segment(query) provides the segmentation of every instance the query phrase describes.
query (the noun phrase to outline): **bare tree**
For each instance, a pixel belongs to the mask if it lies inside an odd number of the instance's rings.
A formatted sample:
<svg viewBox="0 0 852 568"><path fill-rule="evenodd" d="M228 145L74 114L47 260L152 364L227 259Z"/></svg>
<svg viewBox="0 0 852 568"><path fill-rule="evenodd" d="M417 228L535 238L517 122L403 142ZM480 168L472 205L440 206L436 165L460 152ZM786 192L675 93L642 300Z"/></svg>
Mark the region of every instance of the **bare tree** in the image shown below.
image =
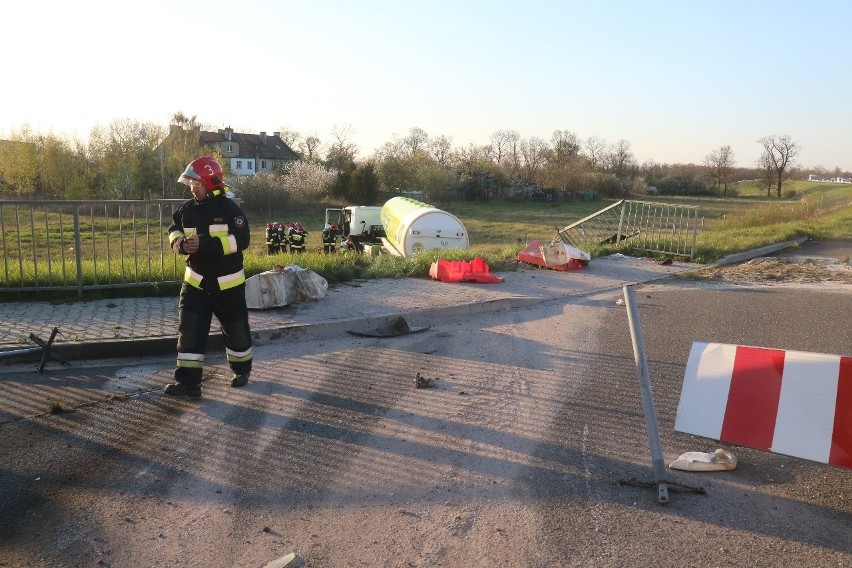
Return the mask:
<svg viewBox="0 0 852 568"><path fill-rule="evenodd" d="M713 181L713 184L721 191L723 196L727 196L728 186L731 180L733 169L735 165L734 154L730 146L726 145L711 152L705 159L705 164L707 168L707 172Z"/></svg>
<svg viewBox="0 0 852 568"><path fill-rule="evenodd" d="M322 144L319 138L315 133L310 135L306 135L299 146L299 152L304 160L308 162L316 162L320 159L319 154Z"/></svg>
<svg viewBox="0 0 852 568"><path fill-rule="evenodd" d="M764 150L757 164L764 172L763 178L771 180L772 184L767 187L767 197L769 196L773 184L776 192L776 197L781 197L784 182L791 177L795 166L794 161L800 150L798 144L788 135L777 136L772 135L761 138L758 142L763 146Z"/></svg>
<svg viewBox="0 0 852 568"><path fill-rule="evenodd" d="M518 136L516 132L508 130L499 130L492 133L490 137L489 156L495 163L501 163L505 157L513 141L517 142Z"/></svg>
<svg viewBox="0 0 852 568"><path fill-rule="evenodd" d="M597 170L600 166L607 144L605 140L595 136L589 136L585 143L585 153L591 164L593 170Z"/></svg>
<svg viewBox="0 0 852 568"><path fill-rule="evenodd" d="M357 145L350 141L355 129L348 125L335 125L330 132L334 141L328 151L326 158L326 165L331 168L339 171L343 171L349 163L354 162L357 154Z"/></svg>
<svg viewBox="0 0 852 568"><path fill-rule="evenodd" d="M520 146L520 152L523 159L523 167L524 181L528 183L543 184L543 171L551 156L551 150L546 141L537 137L532 137L521 141Z"/></svg>
<svg viewBox="0 0 852 568"><path fill-rule="evenodd" d="M403 139L403 144L407 147L411 157L412 157L420 151L425 150L429 137L427 133L423 129L416 127L412 127L409 131L409 135Z"/></svg>
<svg viewBox="0 0 852 568"><path fill-rule="evenodd" d="M581 144L576 134L567 130L557 130L552 133L551 144L551 155L546 167L547 173L546 177L548 186L555 187L566 191L573 185L578 185L581 169L578 162L584 161L578 159Z"/></svg>
<svg viewBox="0 0 852 568"><path fill-rule="evenodd" d="M428 145L432 156L439 166L446 168L449 167L450 163L452 147L452 138L445 135L442 135L430 140Z"/></svg>
<svg viewBox="0 0 852 568"><path fill-rule="evenodd" d="M296 148L298 143L301 138L301 134L297 131L286 127L281 127L279 131L279 137L291 148Z"/></svg>
<svg viewBox="0 0 852 568"><path fill-rule="evenodd" d="M613 174L618 178L624 181L630 180L635 174L638 167L634 156L630 148L630 143L622 138L608 150L605 156L602 157L602 164L608 172Z"/></svg>

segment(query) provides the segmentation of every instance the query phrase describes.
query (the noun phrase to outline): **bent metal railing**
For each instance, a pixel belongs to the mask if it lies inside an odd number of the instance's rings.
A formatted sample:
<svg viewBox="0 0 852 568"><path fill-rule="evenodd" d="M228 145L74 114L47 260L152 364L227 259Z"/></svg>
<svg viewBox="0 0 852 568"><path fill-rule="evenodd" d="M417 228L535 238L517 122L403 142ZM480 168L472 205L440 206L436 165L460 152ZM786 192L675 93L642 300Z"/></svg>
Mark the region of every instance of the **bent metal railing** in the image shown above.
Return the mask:
<svg viewBox="0 0 852 568"><path fill-rule="evenodd" d="M690 261L695 253L696 236L700 222L699 214L700 208L696 206L639 201L621 200L605 208L558 231L557 238L563 242L581 250L603 244L613 244L617 247L653 253L686 257Z"/></svg>
<svg viewBox="0 0 852 568"><path fill-rule="evenodd" d="M0 268L0 293L47 290L75 290L81 300L84 290L146 286L179 282L183 273L183 262L168 247L166 231L171 223L171 213L183 200L162 199L158 200L60 201L0 201L0 249L4 253Z"/></svg>

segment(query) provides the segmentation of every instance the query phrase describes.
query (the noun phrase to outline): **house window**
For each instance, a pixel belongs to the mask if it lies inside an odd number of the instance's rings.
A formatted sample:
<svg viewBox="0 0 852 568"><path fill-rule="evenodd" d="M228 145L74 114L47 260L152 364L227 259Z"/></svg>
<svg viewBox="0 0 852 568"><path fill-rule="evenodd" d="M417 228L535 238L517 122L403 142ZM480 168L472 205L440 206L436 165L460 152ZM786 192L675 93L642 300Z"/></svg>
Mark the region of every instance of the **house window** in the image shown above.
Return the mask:
<svg viewBox="0 0 852 568"><path fill-rule="evenodd" d="M267 168L265 159L262 161L261 162L261 169L265 170Z"/></svg>
<svg viewBox="0 0 852 568"><path fill-rule="evenodd" d="M251 170L252 168L253 170L253 162L249 161L247 163L247 169Z"/></svg>
<svg viewBox="0 0 852 568"><path fill-rule="evenodd" d="M228 143L226 152L231 153L232 151L232 145Z"/></svg>
<svg viewBox="0 0 852 568"><path fill-rule="evenodd" d="M242 168L242 162L241 160L237 160L236 163L236 168L237 170L241 170Z"/></svg>

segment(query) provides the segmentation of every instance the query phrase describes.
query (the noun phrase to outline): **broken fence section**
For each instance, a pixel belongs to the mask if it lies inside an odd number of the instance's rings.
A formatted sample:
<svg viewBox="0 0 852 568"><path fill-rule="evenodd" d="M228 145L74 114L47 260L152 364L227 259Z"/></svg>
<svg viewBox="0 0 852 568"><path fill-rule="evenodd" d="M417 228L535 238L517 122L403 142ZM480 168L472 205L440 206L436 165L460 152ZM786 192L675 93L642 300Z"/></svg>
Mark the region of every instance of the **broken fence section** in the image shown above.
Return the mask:
<svg viewBox="0 0 852 568"><path fill-rule="evenodd" d="M578 249L587 250L600 244L609 244L640 251L686 257L690 261L694 256L697 231L700 221L699 214L700 208L696 206L627 200L621 200L558 231L557 238L563 242Z"/></svg>

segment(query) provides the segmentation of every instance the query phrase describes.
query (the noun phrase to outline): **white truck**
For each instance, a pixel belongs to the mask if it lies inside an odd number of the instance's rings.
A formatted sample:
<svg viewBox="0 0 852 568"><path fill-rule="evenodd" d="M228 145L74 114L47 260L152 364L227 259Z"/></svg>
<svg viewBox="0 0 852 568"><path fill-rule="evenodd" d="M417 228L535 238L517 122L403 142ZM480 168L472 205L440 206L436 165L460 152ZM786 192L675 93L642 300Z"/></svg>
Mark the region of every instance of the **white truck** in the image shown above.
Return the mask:
<svg viewBox="0 0 852 568"><path fill-rule="evenodd" d="M325 213L325 227L331 227L334 234L341 239L341 243L359 252L363 251L365 246L382 245L381 239L386 235L381 220L381 206L347 206L342 208L326 208Z"/></svg>
<svg viewBox="0 0 852 568"><path fill-rule="evenodd" d="M360 252L369 247L380 245L383 251L396 256L409 257L423 250L465 248L469 247L469 238L463 223L452 214L411 198L399 196L391 198L382 206L353 206L326 209L325 224L351 248Z"/></svg>

